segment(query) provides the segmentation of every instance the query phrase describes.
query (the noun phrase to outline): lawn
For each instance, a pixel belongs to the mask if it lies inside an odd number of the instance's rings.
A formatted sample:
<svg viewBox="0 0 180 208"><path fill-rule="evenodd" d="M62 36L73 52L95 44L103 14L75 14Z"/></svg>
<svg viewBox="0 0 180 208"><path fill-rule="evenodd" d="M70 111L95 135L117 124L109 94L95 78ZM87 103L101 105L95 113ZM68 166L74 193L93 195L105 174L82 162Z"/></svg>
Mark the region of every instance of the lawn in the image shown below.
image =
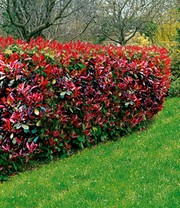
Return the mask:
<svg viewBox="0 0 180 208"><path fill-rule="evenodd" d="M178 165L178 140L180 137L180 98L173 98L166 101L164 110L159 113L152 125L146 131L134 133L125 137L121 138L116 142L109 142L105 144L101 144L90 149L86 149L69 158L52 162L47 165L43 165L33 170L22 173L13 177L7 182L0 184L0 207L3 208L94 208L151 208L174 208L179 207L178 198L180 194L178 190L178 176L179 172Z"/></svg>

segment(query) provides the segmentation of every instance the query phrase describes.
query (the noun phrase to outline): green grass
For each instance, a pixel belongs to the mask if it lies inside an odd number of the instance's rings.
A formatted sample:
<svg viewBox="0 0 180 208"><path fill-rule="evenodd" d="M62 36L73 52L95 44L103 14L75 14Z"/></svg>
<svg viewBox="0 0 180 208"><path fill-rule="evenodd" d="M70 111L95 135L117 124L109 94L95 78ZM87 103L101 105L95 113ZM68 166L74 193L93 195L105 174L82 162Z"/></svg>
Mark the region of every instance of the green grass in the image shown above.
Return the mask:
<svg viewBox="0 0 180 208"><path fill-rule="evenodd" d="M11 180L0 185L0 207L3 208L94 208L131 208L135 207L146 208L174 208L179 207L178 201L180 193L178 190L178 176L179 172L178 165L178 140L180 137L180 98L173 98L166 101L164 109L157 117L151 126L146 131L134 133L126 137L121 138L118 142L109 142L105 144L101 144L91 149L86 149L69 158L38 167L37 169L14 176Z"/></svg>

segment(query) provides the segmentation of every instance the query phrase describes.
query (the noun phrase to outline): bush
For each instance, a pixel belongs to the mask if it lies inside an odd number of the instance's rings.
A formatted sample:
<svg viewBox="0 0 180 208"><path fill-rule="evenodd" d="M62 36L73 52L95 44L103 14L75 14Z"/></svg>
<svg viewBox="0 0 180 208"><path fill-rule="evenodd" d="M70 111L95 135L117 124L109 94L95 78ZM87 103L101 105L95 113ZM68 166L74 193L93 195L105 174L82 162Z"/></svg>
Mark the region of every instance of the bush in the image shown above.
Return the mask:
<svg viewBox="0 0 180 208"><path fill-rule="evenodd" d="M169 68L171 68L171 72L173 76L178 78L179 76L180 78L180 58L179 60L180 54L180 50L178 49L173 49L170 57L172 61L171 63L171 67Z"/></svg>
<svg viewBox="0 0 180 208"><path fill-rule="evenodd" d="M171 85L169 89L169 94L168 92L169 97L171 97L180 96L180 60L179 58L180 54L180 50L178 49L173 49L171 55L171 61L172 59L171 66L171 71L172 75L171 80Z"/></svg>
<svg viewBox="0 0 180 208"><path fill-rule="evenodd" d="M172 76L171 79L171 84L169 90L168 96L171 97L179 97L180 95L180 77L176 78L178 77Z"/></svg>
<svg viewBox="0 0 180 208"><path fill-rule="evenodd" d="M136 128L143 128L150 119L162 109L164 100L168 90L170 81L170 73L169 68L170 62L165 49L154 47L122 47L108 46L108 47L79 42L63 44L54 41L52 42L40 38L33 40L28 43L10 38L0 38L0 47L1 51L0 56L0 168L2 176L20 169L22 165L32 159L48 157L52 158L54 155L63 156L70 153L79 148L88 147L99 142L113 139L122 135Z"/></svg>

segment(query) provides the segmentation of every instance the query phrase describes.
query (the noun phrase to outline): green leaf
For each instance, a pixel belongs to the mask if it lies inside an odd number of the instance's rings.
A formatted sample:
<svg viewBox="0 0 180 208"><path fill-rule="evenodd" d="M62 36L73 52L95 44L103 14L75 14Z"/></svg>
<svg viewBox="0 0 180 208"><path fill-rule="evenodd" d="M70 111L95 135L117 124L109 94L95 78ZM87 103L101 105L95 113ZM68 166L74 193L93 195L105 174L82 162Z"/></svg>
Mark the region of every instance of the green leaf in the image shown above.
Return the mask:
<svg viewBox="0 0 180 208"><path fill-rule="evenodd" d="M39 138L39 136L38 136L34 138L33 142L36 143Z"/></svg>
<svg viewBox="0 0 180 208"><path fill-rule="evenodd" d="M10 138L11 139L13 139L14 135L15 134L11 133Z"/></svg>
<svg viewBox="0 0 180 208"><path fill-rule="evenodd" d="M78 141L83 142L85 142L85 137L83 136L78 136L77 140L78 138Z"/></svg>
<svg viewBox="0 0 180 208"><path fill-rule="evenodd" d="M83 63L78 63L78 68L83 69L85 66Z"/></svg>
<svg viewBox="0 0 180 208"><path fill-rule="evenodd" d="M67 90L66 93L67 95L71 95L73 93L71 91Z"/></svg>
<svg viewBox="0 0 180 208"><path fill-rule="evenodd" d="M12 141L13 144L16 144L16 140L15 137Z"/></svg>
<svg viewBox="0 0 180 208"><path fill-rule="evenodd" d="M126 102L125 105L127 108L129 105L133 105L135 103L131 101L130 102Z"/></svg>
<svg viewBox="0 0 180 208"><path fill-rule="evenodd" d="M8 179L8 177L3 175L0 175L0 181L7 181Z"/></svg>
<svg viewBox="0 0 180 208"><path fill-rule="evenodd" d="M13 162L12 164L15 171L19 170L18 169L15 163Z"/></svg>
<svg viewBox="0 0 180 208"><path fill-rule="evenodd" d="M79 143L80 148L82 148L83 150L84 146L82 142Z"/></svg>
<svg viewBox="0 0 180 208"><path fill-rule="evenodd" d="M30 133L35 134L37 131L37 129L34 129L30 131L32 132Z"/></svg>
<svg viewBox="0 0 180 208"><path fill-rule="evenodd" d="M53 79L52 82L53 85L56 84L56 79Z"/></svg>
<svg viewBox="0 0 180 208"><path fill-rule="evenodd" d="M100 136L102 142L103 141L104 141L105 136L104 138L104 136Z"/></svg>
<svg viewBox="0 0 180 208"><path fill-rule="evenodd" d="M0 79L0 81L6 78L6 76L1 76Z"/></svg>
<svg viewBox="0 0 180 208"><path fill-rule="evenodd" d="M68 94L66 95L71 95L73 93L71 91L67 90L68 91L64 91L60 93L60 97L63 98L64 98L65 95Z"/></svg>
<svg viewBox="0 0 180 208"><path fill-rule="evenodd" d="M23 129L24 133L28 133L29 131L29 129Z"/></svg>
<svg viewBox="0 0 180 208"><path fill-rule="evenodd" d="M18 123L14 125L15 130L16 129L20 129L21 128L21 124Z"/></svg>
<svg viewBox="0 0 180 208"><path fill-rule="evenodd" d="M84 124L82 124L82 129L85 130L86 130L86 128Z"/></svg>
<svg viewBox="0 0 180 208"><path fill-rule="evenodd" d="M66 93L67 92L61 92L60 95L61 98L65 98L64 97Z"/></svg>
<svg viewBox="0 0 180 208"><path fill-rule="evenodd" d="M41 126L41 120L39 120L36 124L36 126L39 126L37 127Z"/></svg>
<svg viewBox="0 0 180 208"><path fill-rule="evenodd" d="M61 159L67 158L67 154L65 153L61 155Z"/></svg>
<svg viewBox="0 0 180 208"><path fill-rule="evenodd" d="M10 88L15 82L14 78L13 80L10 81L8 85Z"/></svg>
<svg viewBox="0 0 180 208"><path fill-rule="evenodd" d="M36 109L34 111L35 115L37 115L38 116L40 112L38 111L40 110Z"/></svg>
<svg viewBox="0 0 180 208"><path fill-rule="evenodd" d="M98 129L96 127L92 127L92 129L95 133Z"/></svg>
<svg viewBox="0 0 180 208"><path fill-rule="evenodd" d="M24 124L21 124L21 127L25 130L29 130L29 126Z"/></svg>
<svg viewBox="0 0 180 208"><path fill-rule="evenodd" d="M7 49L3 52L9 55L10 55L14 52L10 49L8 48L5 48Z"/></svg>

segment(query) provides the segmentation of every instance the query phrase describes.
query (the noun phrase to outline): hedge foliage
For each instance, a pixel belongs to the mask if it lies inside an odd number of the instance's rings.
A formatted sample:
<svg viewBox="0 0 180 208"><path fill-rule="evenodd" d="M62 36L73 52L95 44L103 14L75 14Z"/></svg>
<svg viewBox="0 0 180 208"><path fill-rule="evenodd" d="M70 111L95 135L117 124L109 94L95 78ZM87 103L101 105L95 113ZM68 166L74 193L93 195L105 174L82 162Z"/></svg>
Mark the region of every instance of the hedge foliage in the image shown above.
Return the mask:
<svg viewBox="0 0 180 208"><path fill-rule="evenodd" d="M168 96L170 97L174 97L179 96L180 98L180 57L179 59L180 55L180 49L174 48L173 49L170 56L171 60L171 65L170 67L172 75L171 78L171 87L170 85Z"/></svg>
<svg viewBox="0 0 180 208"><path fill-rule="evenodd" d="M31 159L48 157L52 158L55 155L62 156L66 154L71 154L75 149L88 147L99 142L113 139L122 135L130 131L135 128L144 128L145 124L149 120L162 109L164 100L168 90L170 82L170 60L165 49L154 47L145 47L129 46L125 47L103 46L79 42L62 44L55 41L51 41L40 38L32 40L29 43L9 38L0 38L0 164L1 176L19 170L22 164L26 163Z"/></svg>

